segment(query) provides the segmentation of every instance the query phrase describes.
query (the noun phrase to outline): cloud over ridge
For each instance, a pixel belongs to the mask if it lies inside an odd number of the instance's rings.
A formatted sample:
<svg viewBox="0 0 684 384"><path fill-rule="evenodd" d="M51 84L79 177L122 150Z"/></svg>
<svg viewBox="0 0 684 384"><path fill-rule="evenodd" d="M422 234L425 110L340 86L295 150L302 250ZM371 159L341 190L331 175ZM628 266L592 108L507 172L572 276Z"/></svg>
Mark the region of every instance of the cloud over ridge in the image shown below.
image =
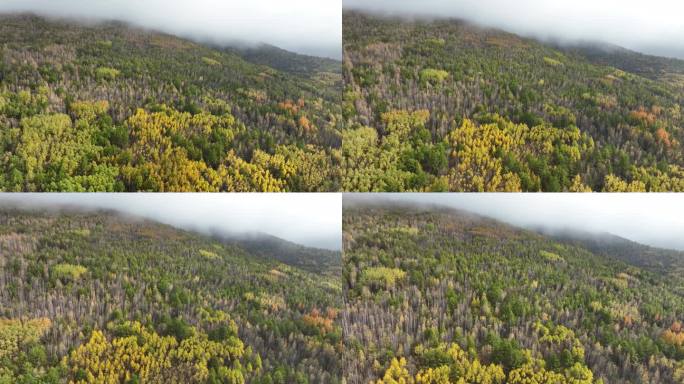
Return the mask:
<svg viewBox="0 0 684 384"><path fill-rule="evenodd" d="M673 0L554 0L420 0L343 0L344 9L357 9L392 15L462 18L484 26L498 28L526 36L569 42L591 41L614 44L644 53L684 59L684 23L682 19L684 12L684 2Z"/></svg>
<svg viewBox="0 0 684 384"><path fill-rule="evenodd" d="M271 0L89 0L2 0L0 4L0 12L30 12L49 17L84 19L90 21L118 20L137 26L156 30L196 40L205 40L221 44L240 42L255 44L266 43L299 53L337 58L341 57L341 0L297 0L293 1Z"/></svg>
<svg viewBox="0 0 684 384"><path fill-rule="evenodd" d="M597 234L610 233L646 245L684 251L684 239L681 235L684 231L684 194L622 193L414 193L398 193L396 194L366 194L344 195L344 206L358 202L384 202L406 203L454 208L489 217L520 227L553 231L561 231L570 230Z"/></svg>
<svg viewBox="0 0 684 384"><path fill-rule="evenodd" d="M4 207L50 211L68 208L88 210L108 209L141 218L149 219L179 228L210 234L245 235L264 233L306 246L336 250L341 248L341 226L342 219L341 194L328 193L136 193L22 193L18 194L0 194L0 208Z"/></svg>

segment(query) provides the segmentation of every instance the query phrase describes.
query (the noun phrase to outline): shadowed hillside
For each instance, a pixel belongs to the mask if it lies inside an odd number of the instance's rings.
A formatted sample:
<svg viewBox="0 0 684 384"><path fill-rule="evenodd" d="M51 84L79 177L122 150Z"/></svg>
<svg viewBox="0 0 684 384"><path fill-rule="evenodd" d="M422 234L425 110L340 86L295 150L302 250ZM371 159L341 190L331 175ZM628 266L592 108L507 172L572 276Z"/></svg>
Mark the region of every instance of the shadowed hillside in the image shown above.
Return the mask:
<svg viewBox="0 0 684 384"><path fill-rule="evenodd" d="M609 257L656 272L664 274L680 274L684 269L684 252L680 251L649 246L645 245L617 236L608 233L596 234L579 231L556 231L554 232L548 232L548 235L562 242L583 247L595 253Z"/></svg>
<svg viewBox="0 0 684 384"><path fill-rule="evenodd" d="M268 259L274 259L286 264L312 272L326 274L332 277L338 276L341 270L341 260L339 252L330 250L307 247L272 236L262 233L236 238L227 238L225 241L236 244L256 255L260 255Z"/></svg>

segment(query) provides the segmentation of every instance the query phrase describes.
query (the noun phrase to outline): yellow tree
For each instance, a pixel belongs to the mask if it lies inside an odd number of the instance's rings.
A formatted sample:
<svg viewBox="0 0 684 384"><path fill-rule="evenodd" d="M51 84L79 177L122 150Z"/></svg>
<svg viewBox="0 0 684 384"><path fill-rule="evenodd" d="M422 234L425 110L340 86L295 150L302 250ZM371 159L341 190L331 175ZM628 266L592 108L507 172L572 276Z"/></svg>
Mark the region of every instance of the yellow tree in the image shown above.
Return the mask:
<svg viewBox="0 0 684 384"><path fill-rule="evenodd" d="M400 359L394 358L392 360L389 367L386 371L382 379L378 380L375 384L413 384L414 380L411 376L406 367L406 362L405 358L401 357Z"/></svg>
<svg viewBox="0 0 684 384"><path fill-rule="evenodd" d="M482 192L505 191L517 191L521 190L520 180L518 176L510 172L503 171L503 161L494 154L498 152L510 152L516 144L514 138L494 124L489 124L478 127L470 120L465 119L462 125L448 135L447 140L451 149L450 156L453 165L449 173L449 185L451 191L475 191Z"/></svg>

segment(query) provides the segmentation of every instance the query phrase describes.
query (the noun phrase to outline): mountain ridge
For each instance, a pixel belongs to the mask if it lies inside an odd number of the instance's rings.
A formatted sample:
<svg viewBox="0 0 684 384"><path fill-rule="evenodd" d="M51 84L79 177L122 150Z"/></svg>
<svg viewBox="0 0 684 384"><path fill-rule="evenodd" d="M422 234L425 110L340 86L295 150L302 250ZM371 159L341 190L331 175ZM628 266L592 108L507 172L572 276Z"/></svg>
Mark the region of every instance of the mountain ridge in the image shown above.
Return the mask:
<svg viewBox="0 0 684 384"><path fill-rule="evenodd" d="M684 270L684 251L649 245L605 231L590 232L586 230L571 228L552 228L536 225L518 225L502 219L475 212L462 208L451 207L437 203L420 203L408 201L395 201L391 199L373 198L364 199L352 197L346 200L344 205L346 210L353 212L360 209L386 211L404 215L411 214L432 214L439 213L481 222L487 224L504 227L521 233L536 234L565 244L577 246L598 255L603 256L631 265L647 269L659 273L679 273Z"/></svg>

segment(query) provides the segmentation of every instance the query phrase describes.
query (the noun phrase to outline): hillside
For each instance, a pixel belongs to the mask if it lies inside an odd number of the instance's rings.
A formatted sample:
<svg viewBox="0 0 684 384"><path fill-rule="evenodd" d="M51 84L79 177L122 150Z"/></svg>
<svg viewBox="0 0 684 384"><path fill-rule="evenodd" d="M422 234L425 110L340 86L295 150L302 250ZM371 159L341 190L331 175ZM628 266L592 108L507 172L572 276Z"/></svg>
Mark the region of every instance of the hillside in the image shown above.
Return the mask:
<svg viewBox="0 0 684 384"><path fill-rule="evenodd" d="M297 74L305 75L318 72L336 73L341 74L341 63L335 60L293 53L268 44L264 44L256 47L246 47L235 51L248 61L268 66L280 70Z"/></svg>
<svg viewBox="0 0 684 384"><path fill-rule="evenodd" d="M606 44L590 44L586 43L567 46L558 46L557 48L578 54L586 58L593 63L615 67L624 71L634 73L647 78L655 80L671 81L675 85L684 86L683 78L684 74L684 60L665 58L651 55L643 54L620 47Z"/></svg>
<svg viewBox="0 0 684 384"><path fill-rule="evenodd" d="M341 76L333 60L299 55L272 47L226 48L204 45L165 34L138 29L116 22L84 25L74 21L49 20L29 15L0 15L0 169L0 189L10 191L297 191L339 190L339 178L335 166L339 155L341 118L340 105Z"/></svg>
<svg viewBox="0 0 684 384"><path fill-rule="evenodd" d="M559 241L573 245L577 245L586 248L594 253L606 256L662 274L681 274L684 269L684 252L675 250L666 249L644 245L621 237L606 233L596 234L578 231L556 231L547 233L549 236Z"/></svg>
<svg viewBox="0 0 684 384"><path fill-rule="evenodd" d="M684 158L681 144L684 137L684 116L681 111L684 101L684 61L643 55L616 47L594 44L571 47L560 47L498 30L481 28L459 20L409 20L373 16L357 12L345 12L343 20L344 75L343 115L347 125L343 134L344 190L552 191L680 191L684 189Z"/></svg>
<svg viewBox="0 0 684 384"><path fill-rule="evenodd" d="M332 277L338 277L341 270L341 261L339 252L323 249L307 247L266 234L260 233L254 235L235 238L225 238L225 242L236 244L255 255L259 255L268 259L274 259L286 264L315 273L330 275Z"/></svg>
<svg viewBox="0 0 684 384"><path fill-rule="evenodd" d="M681 274L664 275L542 235L464 212L444 208L437 210L400 205L348 205L344 204L344 289L346 300L342 316L344 342L347 347L345 375L348 383L432 383L554 383L681 383L684 379L684 332L681 325L684 314L684 280Z"/></svg>
<svg viewBox="0 0 684 384"><path fill-rule="evenodd" d="M3 209L0 213L0 347L0 383L32 383L93 382L94 377L110 378L123 383L153 382L176 383L340 383L341 328L337 322L337 313L342 304L340 279L321 268L321 273L314 273L289 265L234 244L148 221L121 217L113 212L83 213L68 211L50 214ZM315 250L310 250L299 259L319 258ZM339 255L329 268L339 269Z"/></svg>

